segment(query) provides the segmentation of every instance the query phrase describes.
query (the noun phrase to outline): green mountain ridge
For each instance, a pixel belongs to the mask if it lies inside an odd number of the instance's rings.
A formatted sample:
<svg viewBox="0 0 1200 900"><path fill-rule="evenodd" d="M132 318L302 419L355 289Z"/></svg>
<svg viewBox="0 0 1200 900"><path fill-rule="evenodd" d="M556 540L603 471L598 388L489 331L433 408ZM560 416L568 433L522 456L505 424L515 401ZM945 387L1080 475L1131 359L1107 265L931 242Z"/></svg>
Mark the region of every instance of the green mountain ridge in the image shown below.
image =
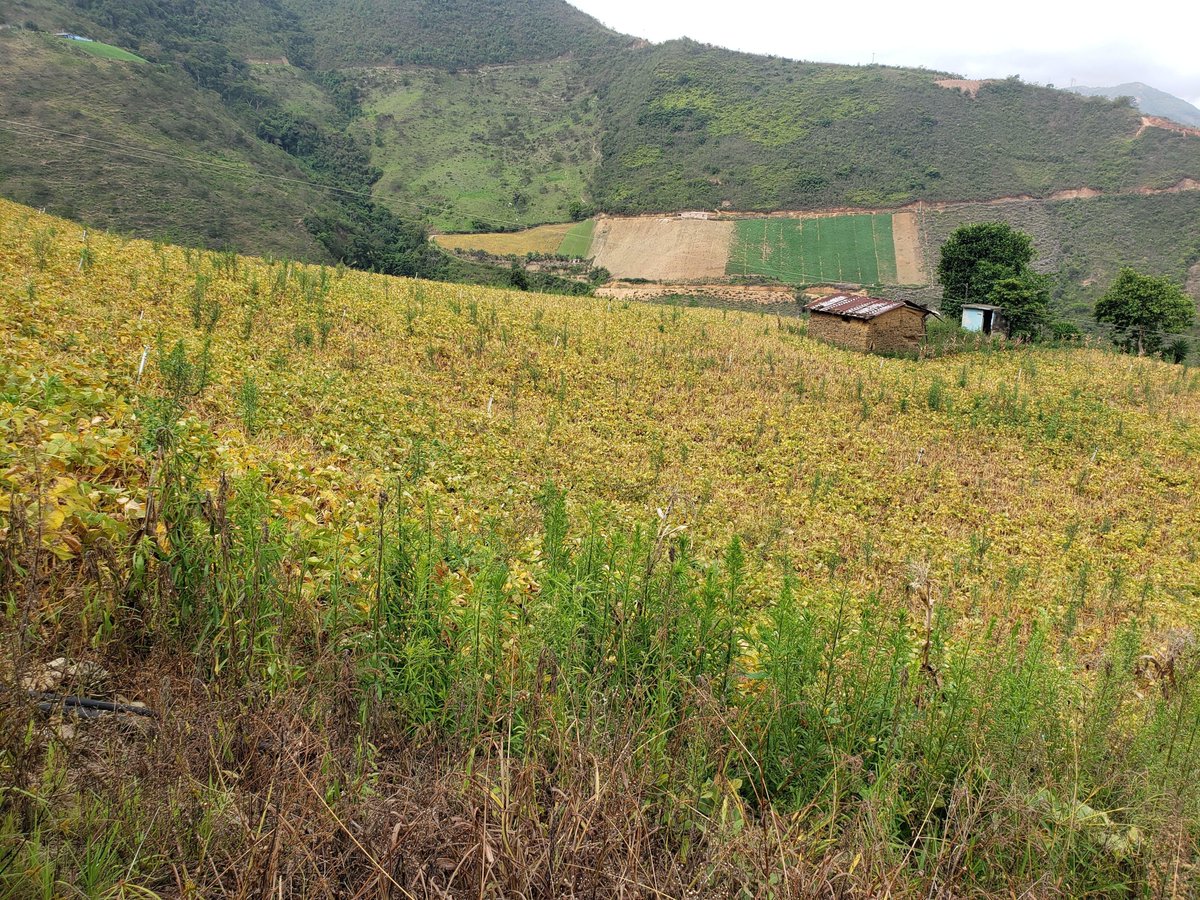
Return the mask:
<svg viewBox="0 0 1200 900"><path fill-rule="evenodd" d="M596 185L597 204L606 209L630 213L689 207L756 210L894 206L916 200L975 200L1022 194L1041 196L1083 186L1109 191L1134 186L1165 187L1200 170L1200 143L1151 131L1136 139L1138 115L1123 104L1099 100L1081 101L1074 95L1009 79L985 84L974 97L936 85L937 72L876 66L837 66L755 57L679 40L651 48L622 63L602 92L607 124Z"/></svg>
<svg viewBox="0 0 1200 900"><path fill-rule="evenodd" d="M332 3L321 0L283 0L313 36L317 64L326 68L391 65L417 65L453 70L554 59L569 53L589 55L614 50L633 41L607 29L594 19L561 0L412 0L342 0Z"/></svg>

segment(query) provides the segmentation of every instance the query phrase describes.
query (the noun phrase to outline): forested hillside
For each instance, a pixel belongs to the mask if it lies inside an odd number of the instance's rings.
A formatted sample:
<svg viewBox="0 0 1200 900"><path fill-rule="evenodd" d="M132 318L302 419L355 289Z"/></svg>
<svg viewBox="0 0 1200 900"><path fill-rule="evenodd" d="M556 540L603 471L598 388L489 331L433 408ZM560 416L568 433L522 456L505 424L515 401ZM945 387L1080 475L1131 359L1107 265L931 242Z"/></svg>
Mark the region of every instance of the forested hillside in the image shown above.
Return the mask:
<svg viewBox="0 0 1200 900"><path fill-rule="evenodd" d="M585 56L611 51L632 40L618 36L562 0L336 0L283 0L288 8L295 11L313 38L317 65L324 68L336 68L381 65L419 65L454 70L550 59L570 53Z"/></svg>
<svg viewBox="0 0 1200 900"><path fill-rule="evenodd" d="M307 174L286 153L258 139L253 124L235 116L217 93L200 89L186 73L174 67L111 62L93 57L66 42L40 32L0 30L0 182L5 196L99 226L209 247L232 246L317 260L329 257L302 223L308 212L329 202L323 191L306 184Z"/></svg>
<svg viewBox="0 0 1200 900"><path fill-rule="evenodd" d="M1085 186L1109 190L1141 185L1164 186L1200 172L1200 141L1149 129L1138 138L1139 115L1124 103L1092 100L1010 79L984 84L975 96L938 86L929 71L869 66L832 66L757 57L681 41L627 54L600 90L606 119L602 163L596 177L596 200L602 208L629 212L690 207L760 209L896 205L914 200L967 200L1022 194L1044 196L1057 190Z"/></svg>

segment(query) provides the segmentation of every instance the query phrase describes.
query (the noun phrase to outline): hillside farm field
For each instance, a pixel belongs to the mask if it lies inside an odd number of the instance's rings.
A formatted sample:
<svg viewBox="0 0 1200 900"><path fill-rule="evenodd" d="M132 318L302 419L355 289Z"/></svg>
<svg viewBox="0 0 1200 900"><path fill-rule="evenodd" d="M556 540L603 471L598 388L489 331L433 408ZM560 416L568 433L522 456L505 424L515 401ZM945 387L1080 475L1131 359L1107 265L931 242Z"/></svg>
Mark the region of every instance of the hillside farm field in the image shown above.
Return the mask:
<svg viewBox="0 0 1200 900"><path fill-rule="evenodd" d="M597 223L593 218L573 225L563 239L557 250L558 255L579 258L587 258L591 256L594 237Z"/></svg>
<svg viewBox="0 0 1200 900"><path fill-rule="evenodd" d="M1187 897L1200 895L1200 465L1200 374L1103 348L1024 345L922 359L871 358L813 341L794 317L433 283L126 239L0 201L0 682L44 686L57 672L57 697L121 696L159 713L151 729L46 718L26 689L5 691L0 766L14 811L0 818L0 896L58 896L83 883L89 896L228 896L378 896L386 873L403 897L732 897Z"/></svg>
<svg viewBox="0 0 1200 900"><path fill-rule="evenodd" d="M595 219L582 222L545 225L518 231L508 232L434 235L433 240L446 249L464 251L478 250L501 256L509 255L524 256L528 254L550 254L583 258L589 257L596 224Z"/></svg>
<svg viewBox="0 0 1200 900"><path fill-rule="evenodd" d="M147 60L131 52L118 47L97 41L78 41L64 38L71 46L95 57L117 61L126 62L147 63Z"/></svg>
<svg viewBox="0 0 1200 900"><path fill-rule="evenodd" d="M497 255L556 254L574 226L568 223L540 226L520 231L471 234L441 234L433 236L433 240L446 249L467 251L478 250Z"/></svg>
<svg viewBox="0 0 1200 900"><path fill-rule="evenodd" d="M435 236L438 243L449 249L478 250L501 254L556 253L566 256L588 257L618 278L680 283L707 282L733 277L770 279L785 284L817 283L890 284L916 285L926 282L915 215L904 212L893 214L834 215L798 218L785 217L697 219L678 216L605 217L571 225L546 225L518 232L446 235Z"/></svg>
<svg viewBox="0 0 1200 900"><path fill-rule="evenodd" d="M893 240L892 215L884 215L859 215L797 219L773 218L740 220L737 224L736 238L728 260L727 275L766 277L789 283L835 282L867 285L897 283L896 251Z"/></svg>
<svg viewBox="0 0 1200 900"><path fill-rule="evenodd" d="M591 249L595 264L608 270L615 278L637 278L655 281L707 281L724 277L735 228L734 222L670 217L637 217L631 218L605 217L597 223Z"/></svg>

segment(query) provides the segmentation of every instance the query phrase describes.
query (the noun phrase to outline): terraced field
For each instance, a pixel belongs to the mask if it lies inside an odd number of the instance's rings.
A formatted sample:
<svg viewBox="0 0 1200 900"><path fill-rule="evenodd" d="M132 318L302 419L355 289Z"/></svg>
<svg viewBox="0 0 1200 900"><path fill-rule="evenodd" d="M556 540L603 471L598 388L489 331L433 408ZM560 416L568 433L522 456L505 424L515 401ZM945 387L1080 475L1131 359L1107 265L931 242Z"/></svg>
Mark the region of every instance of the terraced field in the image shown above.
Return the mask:
<svg viewBox="0 0 1200 900"><path fill-rule="evenodd" d="M855 215L823 218L795 219L772 218L738 221L735 240L727 266L727 274L739 276L762 276L790 283L813 282L845 282L859 284L895 283L897 279L896 260L891 215Z"/></svg>

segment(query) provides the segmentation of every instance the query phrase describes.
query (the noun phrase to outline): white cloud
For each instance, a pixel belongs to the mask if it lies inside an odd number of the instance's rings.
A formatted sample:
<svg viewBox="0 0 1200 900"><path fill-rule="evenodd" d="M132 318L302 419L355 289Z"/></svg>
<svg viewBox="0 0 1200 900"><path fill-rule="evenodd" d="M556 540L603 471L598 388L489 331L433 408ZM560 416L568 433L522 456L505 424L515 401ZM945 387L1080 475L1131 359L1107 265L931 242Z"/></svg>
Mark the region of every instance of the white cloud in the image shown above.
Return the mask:
<svg viewBox="0 0 1200 900"><path fill-rule="evenodd" d="M1105 4L1032 0L1014 0L1002 5L975 4L945 0L906 4L885 0L862 0L856 3L797 3L793 0L741 0L737 3L675 0L571 0L577 6L617 30L659 41L685 36L738 50L818 61L921 66L958 72L969 77L1003 77L1014 74L1038 83L1109 85L1139 80L1200 105L1200 55L1193 50L1194 32L1177 0L1146 0L1138 5L1136 17L1105 10Z"/></svg>

